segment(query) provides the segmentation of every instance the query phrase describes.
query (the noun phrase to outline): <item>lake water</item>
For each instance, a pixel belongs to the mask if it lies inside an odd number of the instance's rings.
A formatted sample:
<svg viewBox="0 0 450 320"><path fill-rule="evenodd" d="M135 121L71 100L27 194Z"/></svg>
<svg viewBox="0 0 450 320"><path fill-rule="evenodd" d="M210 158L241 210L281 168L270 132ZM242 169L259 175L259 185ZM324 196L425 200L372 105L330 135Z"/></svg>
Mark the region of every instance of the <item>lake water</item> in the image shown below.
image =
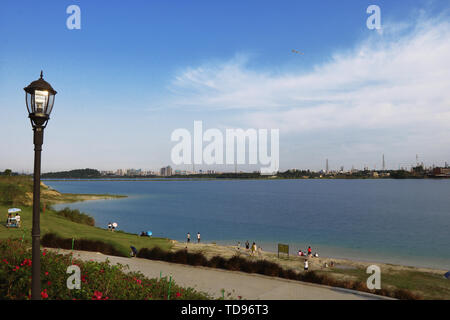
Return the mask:
<svg viewBox="0 0 450 320"><path fill-rule="evenodd" d="M184 241L188 231L194 240L197 232L201 232L202 241L229 244L243 243L247 240L261 245L264 250L276 251L276 243L288 243L292 253L310 246L321 255L335 257L450 269L450 180L280 180L170 181L43 181L48 185L63 193L127 194L126 199L92 201L56 206L60 208L67 206L78 209L93 216L98 226L106 228L108 222L117 222L121 230L134 233L151 230L153 235Z"/></svg>

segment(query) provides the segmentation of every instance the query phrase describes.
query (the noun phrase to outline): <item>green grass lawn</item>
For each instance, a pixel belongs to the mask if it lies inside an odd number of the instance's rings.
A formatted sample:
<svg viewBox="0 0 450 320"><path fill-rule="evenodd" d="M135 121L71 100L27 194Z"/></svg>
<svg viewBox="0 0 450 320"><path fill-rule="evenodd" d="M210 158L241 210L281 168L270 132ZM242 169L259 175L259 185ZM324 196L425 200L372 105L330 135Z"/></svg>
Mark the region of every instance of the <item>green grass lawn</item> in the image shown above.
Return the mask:
<svg viewBox="0 0 450 320"><path fill-rule="evenodd" d="M450 281L445 279L442 275L412 270L392 271L382 271L381 276L381 287L385 288L390 286L398 288L406 289L419 294L425 299L436 299L440 300L443 299L447 300L450 299ZM348 276L363 282L367 280L368 275L365 270L359 269L340 269L334 268L327 271L322 271L320 272L331 274L338 274Z"/></svg>
<svg viewBox="0 0 450 320"><path fill-rule="evenodd" d="M107 230L73 222L56 215L52 210L46 210L41 216L41 236L47 233L53 232L62 237L80 239L100 240L104 242L112 245L125 254L129 254L131 245L139 249L144 248L150 248L157 246L167 250L172 246L170 240L165 238L155 238L141 237L137 235L123 232L111 232ZM6 228L6 223L8 206L0 205L0 239L12 238L13 239L23 239L31 240L32 216L32 207L17 206L22 209L21 218L22 225L21 228Z"/></svg>

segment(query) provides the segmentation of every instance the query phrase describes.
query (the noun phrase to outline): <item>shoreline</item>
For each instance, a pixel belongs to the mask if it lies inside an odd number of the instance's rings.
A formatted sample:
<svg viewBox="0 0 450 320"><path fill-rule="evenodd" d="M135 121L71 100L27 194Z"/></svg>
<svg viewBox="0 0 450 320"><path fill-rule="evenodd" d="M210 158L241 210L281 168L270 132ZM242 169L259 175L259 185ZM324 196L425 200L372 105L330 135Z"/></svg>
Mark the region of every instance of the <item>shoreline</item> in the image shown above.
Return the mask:
<svg viewBox="0 0 450 320"><path fill-rule="evenodd" d="M216 255L229 258L237 254L253 259L263 259L278 263L286 267L293 268L299 270L303 270L303 262L308 259L310 270L323 270L325 262L329 265L333 261L337 268L350 269L366 268L371 265L377 265L382 269L403 271L408 270L440 275L444 275L448 270L437 268L413 266L401 264L396 264L385 262L360 260L347 258L339 258L324 256L314 257L310 257L294 255L286 255L280 254L280 258L277 257L277 253L269 250L263 250L260 257L257 253L254 257L250 255L250 251L246 251L245 246L241 246L239 251L236 245L227 245L212 243L188 243L175 240L170 240L173 245L172 250L175 251L183 249L187 247L189 251L203 253L206 257L210 258Z"/></svg>
<svg viewBox="0 0 450 320"><path fill-rule="evenodd" d="M50 204L50 205L57 204L71 203L88 201L99 200L109 200L116 199L125 198L129 197L125 195L103 194L82 194L66 193L62 193L41 182L41 196L42 202L46 202ZM26 193L26 195L32 204L32 193Z"/></svg>

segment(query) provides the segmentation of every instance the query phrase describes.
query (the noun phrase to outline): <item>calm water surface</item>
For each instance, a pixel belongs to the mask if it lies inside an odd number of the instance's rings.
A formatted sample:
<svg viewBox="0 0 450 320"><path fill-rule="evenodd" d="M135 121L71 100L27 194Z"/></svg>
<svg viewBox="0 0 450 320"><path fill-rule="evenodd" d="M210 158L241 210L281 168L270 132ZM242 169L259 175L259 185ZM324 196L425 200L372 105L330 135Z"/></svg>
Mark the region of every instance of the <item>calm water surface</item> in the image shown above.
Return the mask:
<svg viewBox="0 0 450 320"><path fill-rule="evenodd" d="M70 204L70 208L77 208L93 216L98 226L105 228L108 222L117 222L121 230L134 233L151 230L154 235L183 241L188 231L194 239L197 232L201 233L202 241L232 244L256 241L266 250L276 250L276 243L285 243L290 245L292 253L299 249L306 249L309 245L323 256L339 257L450 269L450 180L237 180L213 181L44 181L53 188L63 193L105 193L129 195L126 199L94 201ZM68 205L58 205L59 209Z"/></svg>

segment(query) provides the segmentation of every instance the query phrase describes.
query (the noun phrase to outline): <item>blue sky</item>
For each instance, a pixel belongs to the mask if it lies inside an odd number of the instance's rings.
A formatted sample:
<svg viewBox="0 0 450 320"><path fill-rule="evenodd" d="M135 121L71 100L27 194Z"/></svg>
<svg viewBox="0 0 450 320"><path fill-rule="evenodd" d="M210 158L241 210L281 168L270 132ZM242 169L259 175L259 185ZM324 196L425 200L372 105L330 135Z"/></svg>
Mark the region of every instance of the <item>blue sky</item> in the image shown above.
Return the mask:
<svg viewBox="0 0 450 320"><path fill-rule="evenodd" d="M0 129L0 170L9 169L30 171L33 165L32 130L27 119L23 88L38 77L40 70L58 92L52 117L44 135L43 172L90 167L101 169L133 168L154 169L170 164L171 132L179 127L193 130L193 120L202 120L205 128L278 128L280 132L280 167L322 169L328 157L331 169L381 165L381 154L385 154L388 167L395 168L415 162L416 153L428 165L450 162L450 148L441 148L449 142L450 96L445 89L450 83L450 69L447 61L450 54L449 1L443 1L201 1L6 1L2 2L0 18L0 103L3 119ZM381 6L383 32L366 28L367 7L373 4ZM81 30L68 30L66 8L74 3L81 8ZM292 49L300 50L304 55L293 54Z"/></svg>

